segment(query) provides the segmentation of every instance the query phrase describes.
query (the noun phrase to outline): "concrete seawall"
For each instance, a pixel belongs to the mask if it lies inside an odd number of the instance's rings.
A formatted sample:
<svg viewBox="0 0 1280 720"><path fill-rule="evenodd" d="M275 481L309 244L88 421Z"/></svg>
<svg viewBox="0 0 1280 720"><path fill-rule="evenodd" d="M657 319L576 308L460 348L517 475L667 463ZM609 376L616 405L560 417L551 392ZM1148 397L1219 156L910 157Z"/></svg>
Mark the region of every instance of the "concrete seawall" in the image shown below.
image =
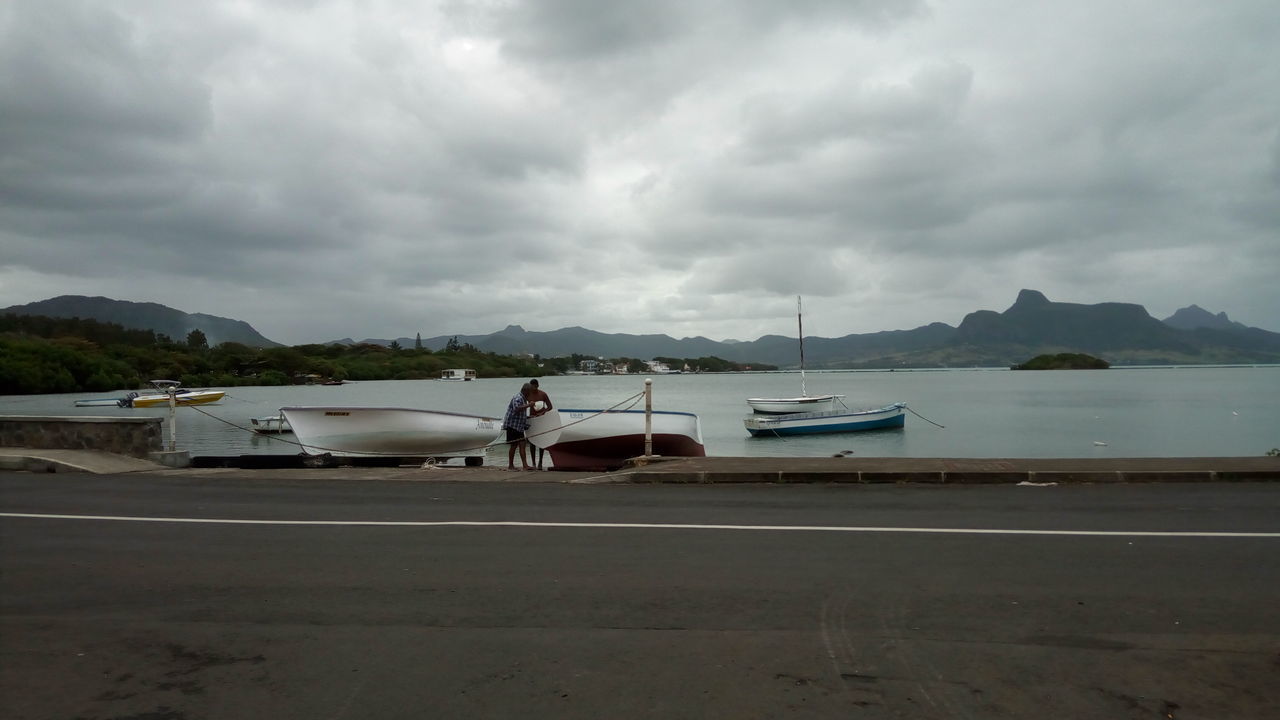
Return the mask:
<svg viewBox="0 0 1280 720"><path fill-rule="evenodd" d="M0 447L21 447L39 449L95 450L146 459L149 454L162 449L162 417L30 416L8 415L0 417Z"/></svg>
<svg viewBox="0 0 1280 720"><path fill-rule="evenodd" d="M1013 483L1198 482L1280 480L1280 457L1255 457L1159 458L1070 458L1054 459L1016 458L684 458L639 465L625 472L631 482L696 483L753 482L762 483L929 483L934 484Z"/></svg>
<svg viewBox="0 0 1280 720"><path fill-rule="evenodd" d="M825 483L854 484L958 484L1218 482L1280 481L1280 457L1128 458L1102 459L968 458L902 458L726 457L637 459L630 466L614 472L600 473L575 471L509 472L497 465L472 467L411 463L376 466L307 466L301 462L273 465L255 463L262 458L253 455L251 465L196 463L193 467L166 466L152 453L148 461L99 451L0 447L0 469L105 474L153 471L187 477L201 476L287 479L523 483L645 483L701 484L761 483L780 484Z"/></svg>

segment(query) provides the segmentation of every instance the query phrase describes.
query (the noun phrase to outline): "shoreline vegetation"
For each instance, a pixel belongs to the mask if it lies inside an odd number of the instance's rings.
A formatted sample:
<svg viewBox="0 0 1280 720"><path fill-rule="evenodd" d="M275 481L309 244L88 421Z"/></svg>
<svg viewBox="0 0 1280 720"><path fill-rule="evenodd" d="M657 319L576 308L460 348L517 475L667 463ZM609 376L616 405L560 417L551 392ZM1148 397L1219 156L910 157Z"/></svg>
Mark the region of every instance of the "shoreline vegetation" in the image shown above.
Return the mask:
<svg viewBox="0 0 1280 720"><path fill-rule="evenodd" d="M584 361L641 374L650 369L645 359L616 358L600 362L600 358L577 354L566 357L512 356L483 351L454 339L440 352L423 348L420 341L410 348L365 343L352 345L322 344L259 348L229 341L210 347L202 330L191 330L182 342L150 330L129 329L118 324L86 319L7 314L0 317L0 395L19 395L110 391L146 387L149 379L173 378L186 387L275 386L332 382L439 378L444 369L464 367L474 369L481 378L536 377L576 372ZM713 357L697 358L651 358L674 369L708 372L727 372L746 369L777 369L770 365L736 363Z"/></svg>
<svg viewBox="0 0 1280 720"><path fill-rule="evenodd" d="M1010 370L1077 370L1106 369L1110 368L1110 363L1097 357L1081 353L1060 353L1039 355L1021 364L1011 366Z"/></svg>
<svg viewBox="0 0 1280 720"><path fill-rule="evenodd" d="M210 347L202 330L191 330L181 343L153 330L130 329L118 324L87 319L5 314L0 316L0 395L23 395L144 389L152 378L174 379L187 387L277 386L361 381L439 378L443 369L466 367L476 370L480 378L499 378L612 373L659 374L666 372L717 373L766 373L794 371L763 363L734 362L716 357L603 358L578 354L562 357L500 355L454 339L435 352L415 341L410 348L369 343L257 347L229 341ZM1040 358L1081 357L1114 369L1137 367L1267 367L1271 363L1124 363L1115 366L1083 354L1043 355L1020 365L942 363L904 366L894 363L872 367L810 368L810 372L936 372L960 369L1000 370L1017 369L1076 369L1072 364L1039 366ZM669 371L651 367L651 361L663 364ZM593 372L582 369L594 365L600 368Z"/></svg>

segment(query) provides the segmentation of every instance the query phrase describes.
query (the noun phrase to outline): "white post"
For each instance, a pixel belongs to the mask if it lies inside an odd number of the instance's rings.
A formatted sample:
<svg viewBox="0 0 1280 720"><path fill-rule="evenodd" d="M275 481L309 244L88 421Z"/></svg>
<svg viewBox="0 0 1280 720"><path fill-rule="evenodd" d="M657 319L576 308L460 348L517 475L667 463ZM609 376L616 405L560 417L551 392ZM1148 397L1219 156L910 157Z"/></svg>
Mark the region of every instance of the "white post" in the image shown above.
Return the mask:
<svg viewBox="0 0 1280 720"><path fill-rule="evenodd" d="M175 395L176 387L171 386L167 390L169 397L169 428L170 432L169 447L170 452L176 452L176 397Z"/></svg>
<svg viewBox="0 0 1280 720"><path fill-rule="evenodd" d="M645 457L652 457L652 379L645 379Z"/></svg>

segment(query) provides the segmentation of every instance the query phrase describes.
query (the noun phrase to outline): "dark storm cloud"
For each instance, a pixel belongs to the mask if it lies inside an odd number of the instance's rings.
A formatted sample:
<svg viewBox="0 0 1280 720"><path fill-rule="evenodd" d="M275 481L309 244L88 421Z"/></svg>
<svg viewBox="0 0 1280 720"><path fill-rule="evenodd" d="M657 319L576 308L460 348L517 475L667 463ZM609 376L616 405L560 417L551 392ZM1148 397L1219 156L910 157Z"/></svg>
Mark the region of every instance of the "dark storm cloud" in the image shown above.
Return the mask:
<svg viewBox="0 0 1280 720"><path fill-rule="evenodd" d="M819 308L876 308L828 334L911 327L935 320L957 323L968 310L1006 308L1020 287L1037 287L1057 301L1138 301L1160 317L1191 302L1273 330L1280 313L1280 209L1280 8L1264 1L1223 4L862 1L657 3L538 2L53 3L18 0L0 11L0 306L63 293L99 294L242 318L279 341L493 331L513 321L538 330L577 325L608 331L744 337L788 331L795 293L824 298Z"/></svg>

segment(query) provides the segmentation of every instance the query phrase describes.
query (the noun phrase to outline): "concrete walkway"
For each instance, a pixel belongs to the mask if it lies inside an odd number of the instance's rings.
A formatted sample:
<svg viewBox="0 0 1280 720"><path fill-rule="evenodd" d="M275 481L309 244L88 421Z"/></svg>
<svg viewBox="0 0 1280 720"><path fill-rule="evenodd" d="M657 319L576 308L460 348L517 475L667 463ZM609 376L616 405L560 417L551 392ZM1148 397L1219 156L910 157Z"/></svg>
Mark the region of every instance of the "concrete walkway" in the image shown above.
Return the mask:
<svg viewBox="0 0 1280 720"><path fill-rule="evenodd" d="M11 448L0 448L0 469L36 472L74 472L100 474L113 474L166 469L165 465L129 456L91 450Z"/></svg>
<svg viewBox="0 0 1280 720"><path fill-rule="evenodd" d="M1078 458L1056 459L1018 458L870 458L848 457L800 458L692 458L674 459L625 471L632 482L744 482L805 483L809 482L884 483L910 482L921 483L1118 482L1239 481L1280 480L1280 457L1254 457L1164 458Z"/></svg>
<svg viewBox="0 0 1280 720"><path fill-rule="evenodd" d="M0 469L40 472L72 472L106 474L142 472L182 476L267 477L283 479L370 479L469 482L535 482L580 483L632 482L659 483L1047 483L1264 481L1280 480L1280 457L1138 458L1095 459L975 458L746 457L658 458L610 473L572 472L509 472L499 466L428 466L261 469L223 468L174 468L142 459L89 450L0 448Z"/></svg>

